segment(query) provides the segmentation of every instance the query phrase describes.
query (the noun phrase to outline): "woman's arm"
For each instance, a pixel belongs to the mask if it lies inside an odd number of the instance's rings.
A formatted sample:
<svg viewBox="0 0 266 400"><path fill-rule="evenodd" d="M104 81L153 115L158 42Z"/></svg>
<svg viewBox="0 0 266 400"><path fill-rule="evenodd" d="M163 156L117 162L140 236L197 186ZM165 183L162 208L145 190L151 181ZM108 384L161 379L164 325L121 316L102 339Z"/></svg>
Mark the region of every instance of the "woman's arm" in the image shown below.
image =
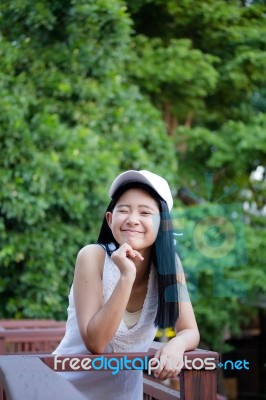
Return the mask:
<svg viewBox="0 0 266 400"><path fill-rule="evenodd" d="M154 375L158 378L164 380L164 379L173 378L177 376L182 368L183 364L183 355L185 351L193 350L199 343L200 337L193 309L187 289L185 276L180 262L181 267L177 276L177 283L179 290L179 317L176 322L175 326L176 336L160 348L155 355L155 359L161 360L160 364Z"/></svg>
<svg viewBox="0 0 266 400"><path fill-rule="evenodd" d="M105 257L105 251L100 245L89 245L85 247L79 252L76 263L73 286L76 311L79 328L82 338L88 350L94 353L102 353L117 330L121 321L129 299L136 274L135 267L132 261L128 257L128 253L132 250L126 248L124 243L116 252L120 261L118 268L120 269L120 277L111 296L105 304L103 300L102 274ZM138 256L134 250L132 257Z"/></svg>

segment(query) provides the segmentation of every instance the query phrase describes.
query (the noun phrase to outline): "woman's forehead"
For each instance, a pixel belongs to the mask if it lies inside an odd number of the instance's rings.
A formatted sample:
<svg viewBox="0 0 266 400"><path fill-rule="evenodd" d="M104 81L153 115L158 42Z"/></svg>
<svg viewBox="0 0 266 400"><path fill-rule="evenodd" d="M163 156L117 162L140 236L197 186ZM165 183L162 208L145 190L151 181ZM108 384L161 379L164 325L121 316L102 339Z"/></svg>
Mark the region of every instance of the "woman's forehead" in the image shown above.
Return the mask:
<svg viewBox="0 0 266 400"><path fill-rule="evenodd" d="M142 206L146 205L150 206L150 205L158 207L156 200L146 191L142 189L138 188L131 188L124 192L120 197L117 202L117 204L121 204L127 202L131 204L144 205Z"/></svg>

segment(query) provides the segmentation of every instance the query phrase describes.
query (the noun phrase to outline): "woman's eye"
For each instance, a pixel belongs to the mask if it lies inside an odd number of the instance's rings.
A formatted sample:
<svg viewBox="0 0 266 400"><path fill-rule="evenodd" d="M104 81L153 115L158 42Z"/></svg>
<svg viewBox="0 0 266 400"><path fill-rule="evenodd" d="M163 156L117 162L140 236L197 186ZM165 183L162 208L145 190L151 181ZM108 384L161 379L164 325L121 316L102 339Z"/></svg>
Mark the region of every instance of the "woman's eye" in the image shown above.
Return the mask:
<svg viewBox="0 0 266 400"><path fill-rule="evenodd" d="M151 213L149 212L142 212L141 215L151 215Z"/></svg>

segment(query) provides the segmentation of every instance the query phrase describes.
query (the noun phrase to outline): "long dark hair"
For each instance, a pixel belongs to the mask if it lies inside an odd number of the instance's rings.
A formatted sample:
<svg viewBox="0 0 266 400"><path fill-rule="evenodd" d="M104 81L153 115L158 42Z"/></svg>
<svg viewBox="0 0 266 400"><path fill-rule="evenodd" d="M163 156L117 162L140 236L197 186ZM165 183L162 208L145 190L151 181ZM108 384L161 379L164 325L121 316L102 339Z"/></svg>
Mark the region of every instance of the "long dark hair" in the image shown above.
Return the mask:
<svg viewBox="0 0 266 400"><path fill-rule="evenodd" d="M123 193L132 188L142 189L149 193L153 199L157 202L160 212L160 225L156 240L151 249L151 258L157 272L158 290L158 306L157 313L154 323L159 327L164 328L174 326L175 322L179 315L179 297L177 280L176 276L177 272L177 258L174 244L173 231L173 225L167 204L158 194L158 193L149 186L145 184L137 182L130 182L118 188L106 210L112 212L117 202ZM105 217L104 217L97 242L105 247L109 255L119 246L112 234ZM111 248L107 245L113 243Z"/></svg>

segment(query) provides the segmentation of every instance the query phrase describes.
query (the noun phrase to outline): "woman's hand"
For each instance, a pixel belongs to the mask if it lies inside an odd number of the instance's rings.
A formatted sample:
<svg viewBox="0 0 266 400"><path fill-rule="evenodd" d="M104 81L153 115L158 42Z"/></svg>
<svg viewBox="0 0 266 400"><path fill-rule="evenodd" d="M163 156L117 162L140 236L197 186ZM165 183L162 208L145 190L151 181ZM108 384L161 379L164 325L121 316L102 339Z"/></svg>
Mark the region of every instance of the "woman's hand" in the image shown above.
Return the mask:
<svg viewBox="0 0 266 400"><path fill-rule="evenodd" d="M132 248L129 244L125 243L123 243L117 250L113 252L111 257L114 262L120 270L121 276L132 276L135 281L136 273L136 268L134 263L133 260L136 259L143 261L144 259L140 253Z"/></svg>
<svg viewBox="0 0 266 400"><path fill-rule="evenodd" d="M168 342L159 349L156 353L154 357L160 361L157 369L155 370L154 375L157 379L164 380L174 378L179 374L184 364L183 360L183 356L186 348L185 343L183 339L178 337L175 337ZM154 367L156 362L154 361Z"/></svg>

